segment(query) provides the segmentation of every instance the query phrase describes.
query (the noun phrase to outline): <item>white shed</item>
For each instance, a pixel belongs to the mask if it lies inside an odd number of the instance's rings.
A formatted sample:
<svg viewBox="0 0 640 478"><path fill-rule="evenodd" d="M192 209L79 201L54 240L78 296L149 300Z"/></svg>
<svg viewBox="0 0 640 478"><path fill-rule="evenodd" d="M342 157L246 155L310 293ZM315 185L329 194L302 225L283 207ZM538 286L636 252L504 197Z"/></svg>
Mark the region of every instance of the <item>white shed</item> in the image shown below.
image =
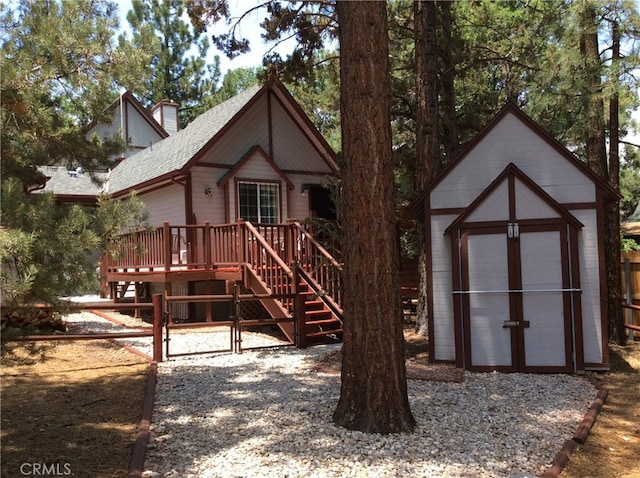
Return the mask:
<svg viewBox="0 0 640 478"><path fill-rule="evenodd" d="M509 103L411 205L424 223L427 258L430 360L448 363L476 371L569 372L608 368L606 290L602 223L605 198L618 198L617 192L516 107Z"/></svg>

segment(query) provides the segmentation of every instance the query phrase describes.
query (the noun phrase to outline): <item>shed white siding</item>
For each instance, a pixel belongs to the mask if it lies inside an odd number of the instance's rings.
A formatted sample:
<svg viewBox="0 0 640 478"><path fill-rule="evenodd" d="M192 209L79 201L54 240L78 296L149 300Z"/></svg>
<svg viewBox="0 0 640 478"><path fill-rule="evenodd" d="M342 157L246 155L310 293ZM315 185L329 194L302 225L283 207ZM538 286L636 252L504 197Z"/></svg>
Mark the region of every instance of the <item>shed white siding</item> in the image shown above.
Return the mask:
<svg viewBox="0 0 640 478"><path fill-rule="evenodd" d="M584 353L585 363L602 363L602 345L603 335L601 319L600 280L600 272L599 251L597 233L598 224L595 210L576 210L571 212L584 226L579 233L579 239L580 247L579 251L582 312L582 318Z"/></svg>
<svg viewBox="0 0 640 478"><path fill-rule="evenodd" d="M432 259L431 263L433 278L433 307L432 316L437 318L433 325L434 329L435 360L442 361L450 361L455 359L455 340L452 289L451 258L450 238L442 233L447 226L455 220L456 215L439 215L431 217L432 239Z"/></svg>
<svg viewBox="0 0 640 478"><path fill-rule="evenodd" d="M511 162L516 163L521 170L560 203L595 202L595 185L580 169L565 159L547 142L510 112L465 156L464 160L457 164L431 192L431 208L467 207Z"/></svg>
<svg viewBox="0 0 640 478"><path fill-rule="evenodd" d="M561 151L557 145L514 107L506 107L498 118L427 191L429 208L426 214L429 229L431 260L429 272L432 284L429 300L431 305L430 328L433 351L432 360L461 362L467 368L541 371L550 372L581 370L606 365L606 332L603 328L603 317L602 250L599 244L598 209L599 194L614 194L567 152ZM462 234L462 249L452 252L452 235ZM582 331L582 347L571 344L577 329ZM462 295L453 290L454 280L462 284ZM571 296L565 290L580 287L581 293Z"/></svg>
<svg viewBox="0 0 640 478"><path fill-rule="evenodd" d="M563 290L563 266L560 247L560 234L556 231L523 233L520 237L522 281L522 289L535 292L524 293L522 298L523 302L524 320L529 321L530 326L524 330L524 343L526 366L554 366L563 364L565 359L565 336L563 304L563 292L537 292L543 290Z"/></svg>
<svg viewBox="0 0 640 478"><path fill-rule="evenodd" d="M503 272L508 270L507 256L506 252L507 247L505 234L486 234L468 236L469 278L469 301L471 356L472 365L508 366L512 364L511 331L502 327L503 322L510 320L509 293L489 291L504 291L509 289L508 275Z"/></svg>

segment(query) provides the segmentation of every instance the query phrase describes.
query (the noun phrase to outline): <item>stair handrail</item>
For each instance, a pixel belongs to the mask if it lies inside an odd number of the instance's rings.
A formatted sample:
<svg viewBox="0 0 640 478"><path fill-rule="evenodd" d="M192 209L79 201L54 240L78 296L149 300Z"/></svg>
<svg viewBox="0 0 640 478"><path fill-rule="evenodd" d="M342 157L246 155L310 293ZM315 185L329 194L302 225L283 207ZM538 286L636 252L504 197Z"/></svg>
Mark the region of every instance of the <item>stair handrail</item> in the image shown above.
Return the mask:
<svg viewBox="0 0 640 478"><path fill-rule="evenodd" d="M292 226L297 229L300 234L304 234L308 239L313 246L326 259L335 267L342 271L342 265L336 261L336 259L315 239L311 233L307 230L297 221L291 221Z"/></svg>
<svg viewBox="0 0 640 478"><path fill-rule="evenodd" d="M265 272L261 277L263 281L274 294L283 296L295 294L296 286L293 281L294 275L293 271L252 224L248 221L243 221L242 225L249 236L245 238L244 245L245 249L244 260L258 273L262 268ZM282 271L282 275L286 275L288 280L274 280L273 274L256 262L251 260L251 255L249 249L249 240L251 237L263 250L269 259ZM295 304L293 299L280 299L280 301L287 310L293 314L295 310Z"/></svg>
<svg viewBox="0 0 640 478"><path fill-rule="evenodd" d="M301 270L305 272L305 278L315 290L320 298L342 318L343 314L342 303L342 265L297 221L292 221L291 224L298 237L311 247L314 251L303 251L296 247L296 256L295 260L302 265ZM304 267L305 263L310 263L309 259L314 257L315 253L331 267L336 271L337 277L328 278L325 274L318 273L314 266Z"/></svg>

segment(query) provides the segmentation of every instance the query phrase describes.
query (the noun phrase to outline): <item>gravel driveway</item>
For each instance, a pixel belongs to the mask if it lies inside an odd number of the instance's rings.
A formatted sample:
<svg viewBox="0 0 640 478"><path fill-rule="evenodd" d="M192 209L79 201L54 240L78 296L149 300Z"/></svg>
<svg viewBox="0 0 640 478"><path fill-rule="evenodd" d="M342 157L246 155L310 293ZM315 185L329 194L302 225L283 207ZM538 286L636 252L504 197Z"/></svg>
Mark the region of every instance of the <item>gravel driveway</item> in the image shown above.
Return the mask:
<svg viewBox="0 0 640 478"><path fill-rule="evenodd" d="M408 389L411 408L418 424L414 434L378 435L349 431L335 426L330 419L340 394L340 376L317 372L318 364L329 354L339 349L339 345L303 349L285 348L180 357L159 364L154 411L143 477L202 478L315 477L338 478L342 477L385 478L416 477L499 477L524 478L538 475L548 468L565 441L571 438L596 395L596 388L582 377L571 375L544 375L465 372L462 383L408 380ZM174 334L170 345L175 352L217 350L228 346L228 332ZM78 326L100 332L120 328L92 314L84 313L67 317ZM244 333L244 347L270 344L267 337ZM152 351L150 339L132 339L125 342L148 354Z"/></svg>
<svg viewBox="0 0 640 478"><path fill-rule="evenodd" d="M596 390L589 382L577 376L486 373L482 374L465 373L462 384L411 380L408 385L411 407L418 424L415 433L384 436L350 431L334 426L330 418L339 397L340 377L311 371L334 348L290 349L259 351L175 360L160 364L151 436L145 464L145 477L332 477L528 477L543 473L566 440L571 438L595 396Z"/></svg>

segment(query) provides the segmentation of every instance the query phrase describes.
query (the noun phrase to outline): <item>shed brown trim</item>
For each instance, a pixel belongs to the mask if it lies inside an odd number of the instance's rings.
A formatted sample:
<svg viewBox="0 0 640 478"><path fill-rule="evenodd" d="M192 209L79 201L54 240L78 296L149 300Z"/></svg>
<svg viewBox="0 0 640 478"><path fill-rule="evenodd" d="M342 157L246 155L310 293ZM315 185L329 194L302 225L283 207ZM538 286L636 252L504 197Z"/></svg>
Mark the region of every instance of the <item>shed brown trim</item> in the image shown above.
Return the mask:
<svg viewBox="0 0 640 478"><path fill-rule="evenodd" d="M564 146L514 104L509 101L493 118L471 141L467 142L455 158L450 162L430 185L419 193L409 206L417 217L421 218L425 215L422 206L422 200L447 176L452 172L455 168L496 126L500 122L509 114L512 114L526 125L535 133L590 179L605 196L611 199L621 199L621 195L602 178L594 172L584 163Z"/></svg>
<svg viewBox="0 0 640 478"><path fill-rule="evenodd" d="M531 190L570 224L574 227L580 228L584 226L568 211L518 168L514 163L510 163L464 211L445 231L445 235L460 227L473 212L478 207L485 201L487 197L491 194L506 180L509 184L509 207L510 221L513 222L517 220L516 216L515 193L515 178L519 179L522 183Z"/></svg>

